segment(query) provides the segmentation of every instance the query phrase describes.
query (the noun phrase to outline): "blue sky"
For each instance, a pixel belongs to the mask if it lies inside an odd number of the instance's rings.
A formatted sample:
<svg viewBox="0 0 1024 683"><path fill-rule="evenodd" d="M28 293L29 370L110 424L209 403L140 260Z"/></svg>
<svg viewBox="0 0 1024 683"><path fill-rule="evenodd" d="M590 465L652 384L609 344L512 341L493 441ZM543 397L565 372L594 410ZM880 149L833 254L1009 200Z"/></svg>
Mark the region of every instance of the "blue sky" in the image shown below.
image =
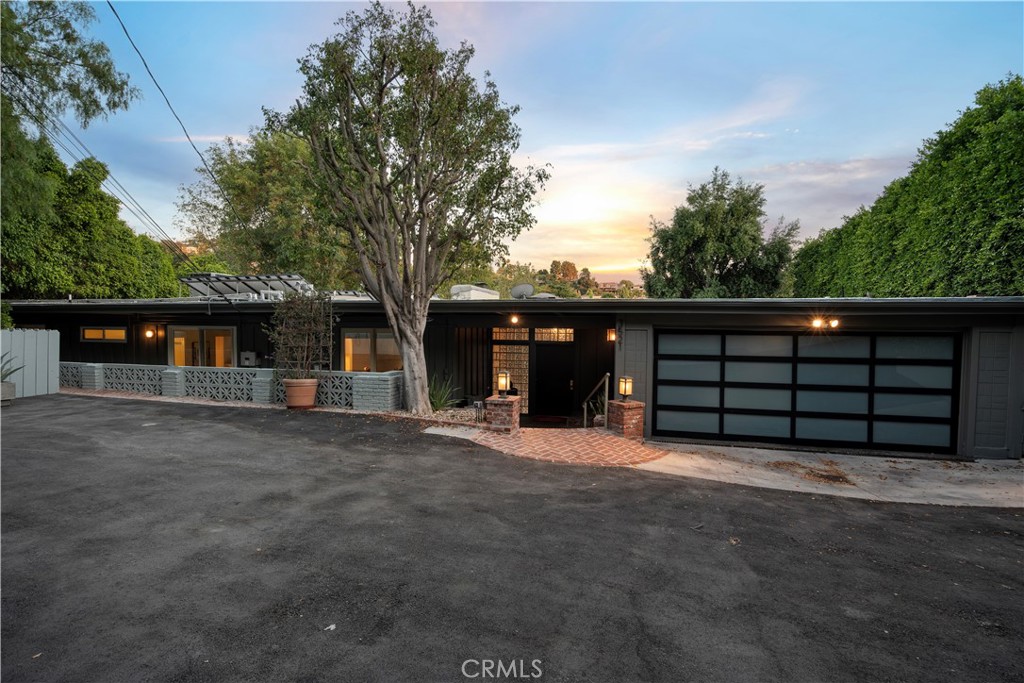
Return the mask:
<svg viewBox="0 0 1024 683"><path fill-rule="evenodd" d="M520 105L521 159L551 165L552 178L536 212L537 225L511 245L512 258L544 268L555 258L591 268L600 281L633 277L646 254L651 218L669 221L674 207L684 202L688 185L706 181L715 165L766 188L768 221L800 219L802 236L812 236L873 201L890 181L905 174L922 141L955 119L982 86L1024 69L1024 3L444 3L430 3L440 39L451 47L466 39L476 47L475 70L489 70L505 101ZM361 3L117 2L117 9L193 137L203 146L229 135L240 136L262 121L261 106L285 110L298 95L301 84L295 63L311 44L332 35L335 20ZM105 4L97 4L92 34L108 44L120 69L129 73L145 99L80 133L83 140L169 233L179 233L175 205L180 185L194 182L199 162Z"/></svg>

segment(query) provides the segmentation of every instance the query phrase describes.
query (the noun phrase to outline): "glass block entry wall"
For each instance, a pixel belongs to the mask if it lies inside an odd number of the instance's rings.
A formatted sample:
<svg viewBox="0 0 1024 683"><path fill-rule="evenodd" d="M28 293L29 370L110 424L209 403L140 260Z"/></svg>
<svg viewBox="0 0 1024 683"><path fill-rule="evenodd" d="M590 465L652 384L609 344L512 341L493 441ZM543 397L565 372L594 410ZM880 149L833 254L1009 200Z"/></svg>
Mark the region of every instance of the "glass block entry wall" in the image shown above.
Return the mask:
<svg viewBox="0 0 1024 683"><path fill-rule="evenodd" d="M663 331L656 333L655 388L652 432L657 436L675 436L742 441L788 442L943 452L954 451L959 388L960 348L955 335L885 335L690 333Z"/></svg>

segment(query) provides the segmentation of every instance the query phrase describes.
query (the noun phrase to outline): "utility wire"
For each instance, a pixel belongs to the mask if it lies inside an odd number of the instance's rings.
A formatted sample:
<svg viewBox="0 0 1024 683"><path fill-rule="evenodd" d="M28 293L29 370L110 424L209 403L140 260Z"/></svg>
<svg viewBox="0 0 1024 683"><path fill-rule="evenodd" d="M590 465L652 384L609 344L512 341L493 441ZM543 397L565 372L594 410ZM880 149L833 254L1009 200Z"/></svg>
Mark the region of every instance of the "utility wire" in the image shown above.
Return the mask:
<svg viewBox="0 0 1024 683"><path fill-rule="evenodd" d="M132 38L126 26L111 1L107 0L106 3L113 13L133 48L140 58L148 74L184 133L188 141L201 160L203 165L219 191L223 200L233 214L237 225L242 226L242 221L216 176L213 172L203 155L195 144L181 119L173 107L168 97L155 77L142 53Z"/></svg>

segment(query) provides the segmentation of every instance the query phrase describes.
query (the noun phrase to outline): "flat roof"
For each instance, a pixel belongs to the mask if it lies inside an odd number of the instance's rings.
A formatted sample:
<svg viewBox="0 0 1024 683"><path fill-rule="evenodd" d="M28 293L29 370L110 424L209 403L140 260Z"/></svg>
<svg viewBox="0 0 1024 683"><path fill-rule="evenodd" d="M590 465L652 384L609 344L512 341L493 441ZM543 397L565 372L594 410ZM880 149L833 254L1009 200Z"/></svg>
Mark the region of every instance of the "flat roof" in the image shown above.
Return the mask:
<svg viewBox="0 0 1024 683"><path fill-rule="evenodd" d="M824 313L846 311L889 313L905 312L950 313L1001 312L1024 315L1024 296L1005 297L805 298L697 299L503 299L467 300L432 299L429 310L440 313L511 313L516 312L555 313L657 314L700 313L820 312ZM9 302L14 309L50 309L55 311L82 310L165 310L169 308L229 308L258 312L272 310L274 303L270 301L237 299L228 300L223 296L194 296L190 297L155 299L118 299L22 300ZM365 310L380 308L380 303L362 293L345 291L332 297L333 307L342 310Z"/></svg>

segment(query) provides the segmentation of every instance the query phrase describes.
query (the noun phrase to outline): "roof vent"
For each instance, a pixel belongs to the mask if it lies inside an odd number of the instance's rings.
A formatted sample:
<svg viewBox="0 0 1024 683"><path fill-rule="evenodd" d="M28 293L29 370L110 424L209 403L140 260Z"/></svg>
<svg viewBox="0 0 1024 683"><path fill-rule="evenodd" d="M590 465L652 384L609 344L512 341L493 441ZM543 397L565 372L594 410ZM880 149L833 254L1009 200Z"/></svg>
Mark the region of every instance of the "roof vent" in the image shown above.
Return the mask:
<svg viewBox="0 0 1024 683"><path fill-rule="evenodd" d="M280 301L284 299L285 291L268 289L260 291L260 299L264 301Z"/></svg>

